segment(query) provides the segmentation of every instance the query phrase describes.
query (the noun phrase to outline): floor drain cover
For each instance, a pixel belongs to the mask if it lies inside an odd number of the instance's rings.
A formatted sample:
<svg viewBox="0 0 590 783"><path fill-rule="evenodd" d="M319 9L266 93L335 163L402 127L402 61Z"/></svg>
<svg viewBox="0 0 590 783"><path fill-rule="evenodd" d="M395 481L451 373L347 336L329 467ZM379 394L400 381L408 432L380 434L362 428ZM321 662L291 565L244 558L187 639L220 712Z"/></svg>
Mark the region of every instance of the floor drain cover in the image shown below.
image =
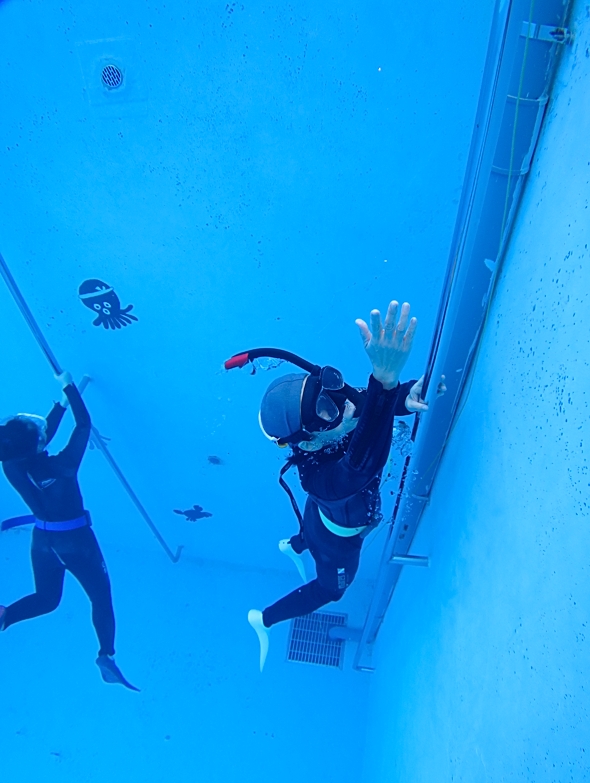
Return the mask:
<svg viewBox="0 0 590 783"><path fill-rule="evenodd" d="M289 641L288 660L293 661L340 668L344 644L343 640L333 640L328 637L328 632L331 627L346 625L347 615L316 612L302 617L296 618L292 621Z"/></svg>
<svg viewBox="0 0 590 783"><path fill-rule="evenodd" d="M122 86L123 82L123 72L117 65L109 64L102 69L101 78L102 84L109 90L113 90Z"/></svg>

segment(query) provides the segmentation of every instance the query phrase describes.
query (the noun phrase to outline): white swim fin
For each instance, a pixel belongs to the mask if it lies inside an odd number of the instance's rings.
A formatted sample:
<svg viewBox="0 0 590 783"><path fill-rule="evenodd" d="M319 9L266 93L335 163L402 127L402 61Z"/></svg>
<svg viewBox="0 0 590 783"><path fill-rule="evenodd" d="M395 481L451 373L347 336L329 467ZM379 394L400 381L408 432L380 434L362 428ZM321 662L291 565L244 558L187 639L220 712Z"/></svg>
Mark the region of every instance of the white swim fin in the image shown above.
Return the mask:
<svg viewBox="0 0 590 783"><path fill-rule="evenodd" d="M308 581L306 574L302 556L296 553L291 546L289 539L282 539L278 544L280 551L291 559L295 565L304 584Z"/></svg>
<svg viewBox="0 0 590 783"><path fill-rule="evenodd" d="M248 614L248 621L257 634L260 646L260 672L262 672L264 667L268 652L269 646L269 630L264 626L262 612L258 610L250 610Z"/></svg>

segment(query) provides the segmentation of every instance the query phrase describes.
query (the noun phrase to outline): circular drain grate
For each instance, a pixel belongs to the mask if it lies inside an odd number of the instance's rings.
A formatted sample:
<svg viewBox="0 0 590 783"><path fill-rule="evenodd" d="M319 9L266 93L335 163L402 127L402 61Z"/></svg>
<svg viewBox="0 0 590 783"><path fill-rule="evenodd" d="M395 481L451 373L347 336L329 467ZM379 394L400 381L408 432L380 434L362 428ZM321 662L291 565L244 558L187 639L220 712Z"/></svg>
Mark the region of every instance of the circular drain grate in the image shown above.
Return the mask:
<svg viewBox="0 0 590 783"><path fill-rule="evenodd" d="M102 84L109 90L113 90L122 86L123 82L123 72L117 65L109 64L102 69L101 78Z"/></svg>

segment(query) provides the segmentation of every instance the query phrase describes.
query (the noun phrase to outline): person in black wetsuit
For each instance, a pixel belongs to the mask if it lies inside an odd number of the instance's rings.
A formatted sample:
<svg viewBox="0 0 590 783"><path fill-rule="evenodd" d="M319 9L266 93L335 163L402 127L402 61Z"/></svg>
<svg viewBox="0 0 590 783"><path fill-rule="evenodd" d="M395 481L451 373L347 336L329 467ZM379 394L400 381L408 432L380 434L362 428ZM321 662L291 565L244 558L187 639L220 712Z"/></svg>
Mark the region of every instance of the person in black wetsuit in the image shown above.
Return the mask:
<svg viewBox="0 0 590 783"><path fill-rule="evenodd" d="M112 603L110 581L103 556L91 526L89 513L85 510L77 478L77 474L91 434L91 419L84 403L68 372L58 376L64 393L61 403L55 403L46 419L22 413L0 426L0 457L6 477L32 511L35 521L32 538L31 557L36 591L6 607L0 605L0 630L5 630L13 624L54 611L61 601L65 571L70 571L81 584L92 604L92 619L100 644L97 662L104 681L122 684L135 690L125 679L114 661L115 620ZM55 456L49 456L45 448L54 437L68 405L71 405L76 425L66 447Z"/></svg>
<svg viewBox="0 0 590 783"><path fill-rule="evenodd" d="M305 571L297 556L308 549L316 564L316 578L282 598L264 610L250 610L248 619L258 636L260 644L260 668L262 672L268 649L268 629L279 622L310 613L331 602L340 600L356 575L364 537L380 522L380 488L381 474L388 457L393 431L394 417L427 410L427 404L421 400L422 380L399 384L399 377L410 353L417 324L416 318L409 319L410 305L404 302L398 322L399 305L395 301L390 303L383 326L379 310L371 311L370 329L363 320L356 320L373 369L360 414L352 403L336 391L342 384L304 373L291 374L278 379L270 385L263 399L259 418L264 434L281 445L289 444L294 451L287 464L297 466L302 487L308 496L300 523L300 532L289 540L281 541L278 547L295 561L302 577ZM444 392L444 379L440 379L439 392Z"/></svg>

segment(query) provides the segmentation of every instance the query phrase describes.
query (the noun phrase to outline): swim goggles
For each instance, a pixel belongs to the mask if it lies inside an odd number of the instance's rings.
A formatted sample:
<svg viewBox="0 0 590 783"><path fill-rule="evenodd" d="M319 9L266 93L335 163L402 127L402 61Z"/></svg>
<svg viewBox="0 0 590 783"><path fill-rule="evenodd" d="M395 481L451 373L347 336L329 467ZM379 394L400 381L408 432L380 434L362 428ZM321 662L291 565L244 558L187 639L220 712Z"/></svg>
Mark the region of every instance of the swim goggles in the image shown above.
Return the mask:
<svg viewBox="0 0 590 783"><path fill-rule="evenodd" d="M315 410L317 416L328 423L333 422L338 417L340 412L337 405L327 392L332 391L341 391L344 387L344 380L340 371L330 366L325 366L321 368L319 376L320 391L316 399Z"/></svg>

